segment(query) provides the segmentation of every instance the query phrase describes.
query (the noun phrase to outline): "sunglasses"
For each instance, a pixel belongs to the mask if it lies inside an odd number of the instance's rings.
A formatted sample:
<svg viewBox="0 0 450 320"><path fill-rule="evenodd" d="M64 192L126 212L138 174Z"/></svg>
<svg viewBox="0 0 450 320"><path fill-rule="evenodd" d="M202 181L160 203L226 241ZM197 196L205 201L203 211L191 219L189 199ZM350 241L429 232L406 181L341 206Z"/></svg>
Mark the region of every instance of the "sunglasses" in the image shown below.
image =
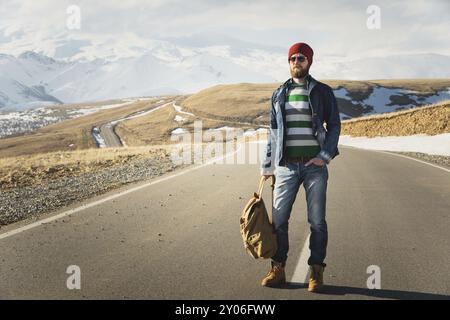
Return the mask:
<svg viewBox="0 0 450 320"><path fill-rule="evenodd" d="M291 62L295 62L297 60L302 63L303 62L307 59L306 58L305 56L293 56L289 59Z"/></svg>

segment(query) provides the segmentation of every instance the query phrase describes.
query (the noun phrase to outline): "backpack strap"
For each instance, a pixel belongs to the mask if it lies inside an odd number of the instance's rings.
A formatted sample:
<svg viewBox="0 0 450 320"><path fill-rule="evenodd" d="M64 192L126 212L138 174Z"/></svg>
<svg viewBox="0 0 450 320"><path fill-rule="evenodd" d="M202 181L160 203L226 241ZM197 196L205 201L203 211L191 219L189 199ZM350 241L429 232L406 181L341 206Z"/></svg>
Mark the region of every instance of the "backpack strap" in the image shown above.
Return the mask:
<svg viewBox="0 0 450 320"><path fill-rule="evenodd" d="M274 195L275 176L276 175L272 175L271 182L271 191L272 189L271 196L271 206L270 210L267 210L268 212L269 221L272 225L272 219ZM264 187L264 183L265 181L264 176L261 176L261 177L258 190L257 195L259 199L262 197L262 192Z"/></svg>

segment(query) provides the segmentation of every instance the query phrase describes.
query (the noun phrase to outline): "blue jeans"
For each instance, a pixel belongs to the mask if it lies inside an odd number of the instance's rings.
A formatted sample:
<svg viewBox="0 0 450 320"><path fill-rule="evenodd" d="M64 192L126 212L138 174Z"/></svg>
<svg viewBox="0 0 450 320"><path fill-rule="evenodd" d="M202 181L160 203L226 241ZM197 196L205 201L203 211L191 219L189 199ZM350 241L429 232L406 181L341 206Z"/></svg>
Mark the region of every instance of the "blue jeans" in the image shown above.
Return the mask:
<svg viewBox="0 0 450 320"><path fill-rule="evenodd" d="M288 223L293 205L300 186L303 182L306 196L308 220L311 232L309 246L311 254L308 260L309 265L319 264L324 266L328 237L327 224L325 219L326 213L326 195L328 175L327 165L321 166L311 164L306 167L301 163L289 163L285 166L276 166L275 173L275 184L272 214L273 225L277 235L277 240L278 248L276 253L271 259L275 261L285 263L287 259L287 254L289 249L288 230Z"/></svg>

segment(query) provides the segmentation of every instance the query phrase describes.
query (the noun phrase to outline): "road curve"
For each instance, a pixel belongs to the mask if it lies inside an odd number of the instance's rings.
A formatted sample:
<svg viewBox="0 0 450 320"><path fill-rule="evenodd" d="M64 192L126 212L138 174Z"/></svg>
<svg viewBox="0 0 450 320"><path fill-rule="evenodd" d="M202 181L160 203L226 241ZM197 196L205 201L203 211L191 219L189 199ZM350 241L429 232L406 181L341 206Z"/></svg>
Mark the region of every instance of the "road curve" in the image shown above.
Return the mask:
<svg viewBox="0 0 450 320"><path fill-rule="evenodd" d="M140 116L146 115L146 114L155 110L164 105L168 105L174 102L172 101L168 102L163 102L155 104L150 104L151 107L140 111L136 112L130 114L125 117L100 125L99 132L100 136L103 140L105 144L105 147L120 147L124 146L122 141L120 137L116 134L115 128L118 123L122 121Z"/></svg>

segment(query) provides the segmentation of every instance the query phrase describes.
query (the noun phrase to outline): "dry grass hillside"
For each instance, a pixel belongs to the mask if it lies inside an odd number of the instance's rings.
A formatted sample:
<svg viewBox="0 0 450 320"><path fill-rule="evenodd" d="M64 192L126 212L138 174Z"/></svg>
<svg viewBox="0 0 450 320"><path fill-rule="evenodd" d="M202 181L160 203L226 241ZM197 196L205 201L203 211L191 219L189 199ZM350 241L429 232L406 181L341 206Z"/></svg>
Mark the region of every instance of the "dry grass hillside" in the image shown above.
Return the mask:
<svg viewBox="0 0 450 320"><path fill-rule="evenodd" d="M376 86L381 86L387 88L395 88L414 91L418 92L421 95L427 96L433 94L437 91L444 90L450 87L450 79L397 79L393 80L382 80L360 81L325 80L323 82L329 85L331 88L336 89L343 87L347 89L353 100L360 101L367 98Z"/></svg>
<svg viewBox="0 0 450 320"><path fill-rule="evenodd" d="M146 147L116 148L93 148L84 150L68 151L60 151L44 153L40 153L29 155L0 158L0 190L7 190L13 188L24 186L32 186L69 176L75 176L89 172L95 172L102 169L126 163L132 160L147 158L151 158L157 156L166 156L170 151L164 146L150 146Z"/></svg>
<svg viewBox="0 0 450 320"><path fill-rule="evenodd" d="M257 124L268 124L269 118L270 100L272 93L282 83L264 84L253 84L241 83L243 84L219 85L201 91L185 99L181 104L183 108L199 116L212 117L216 117L221 119L245 122L251 122ZM375 87L380 86L388 88L399 88L414 91L419 95L426 96L432 95L437 91L444 90L450 86L450 79L400 79L395 80L353 81L331 80L320 80L334 89L343 88L347 89L350 97L355 101L361 101L369 97ZM345 99L338 99L338 103L340 110L352 116L360 116L365 109L361 108L355 109L354 105ZM399 104L406 103L410 101L401 101L404 97L394 97L400 99Z"/></svg>
<svg viewBox="0 0 450 320"><path fill-rule="evenodd" d="M115 131L128 146L144 146L152 144L163 143L172 130L176 128L176 124L174 120L175 116L175 111L171 105L167 106L149 114L122 122L116 126Z"/></svg>
<svg viewBox="0 0 450 320"><path fill-rule="evenodd" d="M194 132L194 121L201 121L201 126L203 130L213 129L228 126L241 128L244 130L252 128L254 126L233 121L233 119L225 120L226 116L220 117L216 117L212 116L207 113L202 113L191 116L181 113L177 113L171 105L144 116L128 120L117 125L115 130L118 135L125 141L128 146L143 146L155 144L171 143L172 142L176 143L177 140L171 141L172 131L180 127L191 133ZM184 120L180 122L175 120L176 115L182 116ZM184 98L177 99L179 105Z"/></svg>
<svg viewBox="0 0 450 320"><path fill-rule="evenodd" d="M447 89L450 85L450 79L396 79L394 80L381 80L371 81L367 82L370 83L389 88L400 88L402 89L416 91L424 95L428 95L432 94L436 91L443 90Z"/></svg>
<svg viewBox="0 0 450 320"><path fill-rule="evenodd" d="M95 106L102 106L116 104L124 103L124 101L119 99L115 99L113 100L105 100L99 101L89 102L66 104L51 106L50 106L46 108L65 109L73 109L90 107Z"/></svg>
<svg viewBox="0 0 450 320"><path fill-rule="evenodd" d="M199 116L208 117L213 117L225 120L243 122L253 122L258 123L258 120L267 121L267 115L272 93L280 84L245 84L227 85L219 85L209 88L191 96L184 100L181 105L184 109Z"/></svg>
<svg viewBox="0 0 450 320"><path fill-rule="evenodd" d="M165 107L152 113L119 123L115 128L115 132L130 146L145 146L162 144L170 142L171 132L180 127L192 133L195 121L201 120L204 130L228 126L244 129L256 128L268 124L269 107L271 94L280 84L273 84L250 84L218 85L190 96L165 97L167 101L174 99L183 107L183 111L192 112L194 116L176 112L172 106ZM92 136L92 128L152 107L160 98L148 101L139 101L122 107L100 111L95 113L41 128L30 134L14 137L0 139L0 158L59 151L69 151L96 148L96 143ZM344 122L342 134L369 135L388 135L392 132L402 132L398 134L442 132L448 130L448 106L440 108L406 113L400 119L406 123L397 126L393 125L400 117L387 121L392 115L383 120L371 120L372 124L363 118L360 122ZM331 80L324 82L335 88L345 87L354 100L365 99L376 86L383 86L387 88L400 88L414 91L418 94L429 95L446 88L450 87L450 79L433 79L421 80L412 80L343 81ZM185 119L181 122L176 121L176 116L181 116ZM105 104L119 102L115 100L100 103ZM59 107L72 109L75 105ZM79 104L80 108L92 104ZM430 130L429 122L434 124ZM390 123L383 128L383 123ZM432 111L430 110L442 110L442 112Z"/></svg>
<svg viewBox="0 0 450 320"><path fill-rule="evenodd" d="M21 136L0 139L0 158L30 154L42 153L56 151L64 151L79 150L97 147L91 132L93 127L118 119L139 111L148 109L160 99L145 101L141 101L118 108L103 110L95 113L48 126L41 128L30 134Z"/></svg>
<svg viewBox="0 0 450 320"><path fill-rule="evenodd" d="M218 85L187 97L165 97L168 99L177 98L177 103L183 107L183 111L192 112L195 116L188 116L184 114L177 114L172 107L164 108L153 113L119 123L115 129L119 136L130 146L145 146L170 142L171 133L175 128L182 127L189 131L193 130L194 121L202 120L203 129L217 128L225 126L238 127L244 129L266 125L269 121L269 113L270 97L279 84L250 84ZM82 150L97 147L91 133L92 128L126 116L138 111L145 110L162 98L156 98L152 101L141 101L118 108L103 110L96 113L40 128L31 134L0 139L0 158L30 154L60 151ZM432 94L439 90L450 87L450 79L433 79L421 80L412 80L343 81L331 80L325 82L334 88L345 87L355 101L365 99L377 85L389 88L399 88L416 91L423 95ZM347 108L349 114L361 112L353 110L350 102L340 101L340 108ZM61 108L84 107L91 104L79 104L80 105L57 106ZM185 118L183 122L174 121L177 115L181 115ZM117 103L117 100L100 102L99 104Z"/></svg>
<svg viewBox="0 0 450 320"><path fill-rule="evenodd" d="M450 100L440 103L424 107L385 114L376 115L342 121L341 135L362 136L372 137L379 136L406 136L418 134L436 135L450 132Z"/></svg>

